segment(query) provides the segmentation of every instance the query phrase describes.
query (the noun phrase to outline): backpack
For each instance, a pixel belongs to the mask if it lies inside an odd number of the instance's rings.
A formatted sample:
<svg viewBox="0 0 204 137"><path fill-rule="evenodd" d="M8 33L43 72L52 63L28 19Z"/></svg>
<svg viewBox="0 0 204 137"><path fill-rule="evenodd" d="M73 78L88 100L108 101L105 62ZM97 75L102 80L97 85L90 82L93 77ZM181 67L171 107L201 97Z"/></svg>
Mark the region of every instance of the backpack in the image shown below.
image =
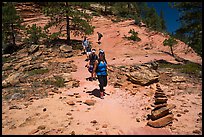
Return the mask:
<svg viewBox="0 0 204 137"><path fill-rule="evenodd" d="M100 32L99 35L100 37L104 37L103 36Z"/></svg>
<svg viewBox="0 0 204 137"><path fill-rule="evenodd" d="M93 65L94 65L94 63L97 59L98 61L98 56L95 54L96 55L90 54L89 56L90 64Z"/></svg>

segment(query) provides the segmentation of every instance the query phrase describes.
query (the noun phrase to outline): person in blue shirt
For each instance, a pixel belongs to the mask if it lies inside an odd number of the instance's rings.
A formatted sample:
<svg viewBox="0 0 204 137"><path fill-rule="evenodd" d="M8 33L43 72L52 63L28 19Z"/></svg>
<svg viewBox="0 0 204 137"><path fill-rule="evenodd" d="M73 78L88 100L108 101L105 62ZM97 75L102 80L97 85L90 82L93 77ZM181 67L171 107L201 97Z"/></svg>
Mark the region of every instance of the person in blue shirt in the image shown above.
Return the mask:
<svg viewBox="0 0 204 137"><path fill-rule="evenodd" d="M103 97L105 92L104 91L104 87L108 86L107 85L107 62L105 58L105 54L103 50L101 50L99 51L98 60L95 61L94 66L94 70L96 73L98 78L100 91L100 98L102 99L105 97Z"/></svg>
<svg viewBox="0 0 204 137"><path fill-rule="evenodd" d="M82 44L84 51L85 54L89 45L89 42L86 36L85 35L83 42L82 40Z"/></svg>

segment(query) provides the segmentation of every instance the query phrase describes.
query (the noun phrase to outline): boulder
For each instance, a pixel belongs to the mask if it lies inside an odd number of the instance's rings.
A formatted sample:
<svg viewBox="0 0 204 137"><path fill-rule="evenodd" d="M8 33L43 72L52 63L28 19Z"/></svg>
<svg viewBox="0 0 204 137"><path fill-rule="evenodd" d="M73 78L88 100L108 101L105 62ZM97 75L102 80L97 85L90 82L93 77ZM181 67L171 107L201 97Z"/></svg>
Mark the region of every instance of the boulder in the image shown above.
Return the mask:
<svg viewBox="0 0 204 137"><path fill-rule="evenodd" d="M168 114L169 114L169 109L166 107L162 107L160 108L155 110L155 109L151 111L151 119L154 120L158 119Z"/></svg>
<svg viewBox="0 0 204 137"><path fill-rule="evenodd" d="M170 115L167 115L159 119L152 121L153 120L148 121L147 125L155 128L160 128L165 126L171 123L172 123L173 119L173 114L168 114Z"/></svg>
<svg viewBox="0 0 204 137"><path fill-rule="evenodd" d="M32 54L38 51L39 49L39 45L30 45L32 46L28 49L28 53L31 54Z"/></svg>
<svg viewBox="0 0 204 137"><path fill-rule="evenodd" d="M19 73L13 73L9 75L7 79L6 77L6 79L2 81L2 87L4 88L9 86L13 86L19 82L20 76L23 74Z"/></svg>
<svg viewBox="0 0 204 137"><path fill-rule="evenodd" d="M172 78L172 82L185 82L186 80L184 77L180 76L175 76L173 77Z"/></svg>
<svg viewBox="0 0 204 137"><path fill-rule="evenodd" d="M146 65L140 65L142 66L137 66L136 69L135 69L131 72L130 73L126 73L126 75L131 82L137 84L143 85L147 85L151 84L155 82L158 82L159 73L155 70Z"/></svg>
<svg viewBox="0 0 204 137"><path fill-rule="evenodd" d="M12 63L4 63L2 69L2 70L6 70L10 68L12 65Z"/></svg>
<svg viewBox="0 0 204 137"><path fill-rule="evenodd" d="M61 47L60 45L60 49L59 47L60 51L62 51L64 53L68 53L72 52L72 47L71 46L63 45Z"/></svg>

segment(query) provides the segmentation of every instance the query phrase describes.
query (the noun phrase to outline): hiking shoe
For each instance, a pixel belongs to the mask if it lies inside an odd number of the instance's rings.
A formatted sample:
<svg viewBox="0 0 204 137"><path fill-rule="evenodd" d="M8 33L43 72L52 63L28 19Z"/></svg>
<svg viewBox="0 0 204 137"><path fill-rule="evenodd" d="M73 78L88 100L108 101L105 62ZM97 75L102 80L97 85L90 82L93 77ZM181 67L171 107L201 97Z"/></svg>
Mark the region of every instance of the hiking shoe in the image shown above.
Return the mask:
<svg viewBox="0 0 204 137"><path fill-rule="evenodd" d="M94 81L98 80L96 79L98 78L93 78Z"/></svg>
<svg viewBox="0 0 204 137"><path fill-rule="evenodd" d="M104 99L104 93L102 91L100 94L100 98L103 99Z"/></svg>
<svg viewBox="0 0 204 137"><path fill-rule="evenodd" d="M90 76L89 81L93 81L93 77L92 79Z"/></svg>

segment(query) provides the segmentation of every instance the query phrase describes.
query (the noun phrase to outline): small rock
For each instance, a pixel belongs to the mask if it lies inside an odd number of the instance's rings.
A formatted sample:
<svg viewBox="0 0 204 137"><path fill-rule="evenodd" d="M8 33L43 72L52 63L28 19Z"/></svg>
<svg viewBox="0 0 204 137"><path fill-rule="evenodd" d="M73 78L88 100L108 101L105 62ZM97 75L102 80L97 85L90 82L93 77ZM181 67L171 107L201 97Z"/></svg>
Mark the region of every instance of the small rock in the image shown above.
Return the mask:
<svg viewBox="0 0 204 137"><path fill-rule="evenodd" d="M52 96L53 94L54 96L54 92L48 92L48 95Z"/></svg>
<svg viewBox="0 0 204 137"><path fill-rule="evenodd" d="M181 114L177 114L177 117L181 117Z"/></svg>
<svg viewBox="0 0 204 137"><path fill-rule="evenodd" d="M71 135L75 135L75 131L71 131L70 135L71 133Z"/></svg>
<svg viewBox="0 0 204 137"><path fill-rule="evenodd" d="M140 118L136 118L136 121L139 122L140 122Z"/></svg>
<svg viewBox="0 0 204 137"><path fill-rule="evenodd" d="M113 57L112 60L115 60L117 58Z"/></svg>
<svg viewBox="0 0 204 137"><path fill-rule="evenodd" d="M40 127L39 125L37 129L42 130L43 130L47 127L44 125L40 125Z"/></svg>
<svg viewBox="0 0 204 137"><path fill-rule="evenodd" d="M43 108L44 113L47 109L45 108Z"/></svg>
<svg viewBox="0 0 204 137"><path fill-rule="evenodd" d="M69 119L75 119L71 116L69 117L67 118Z"/></svg>
<svg viewBox="0 0 204 137"><path fill-rule="evenodd" d="M67 104L71 105L75 105L76 104L72 101L67 101Z"/></svg>
<svg viewBox="0 0 204 137"><path fill-rule="evenodd" d="M98 126L97 128L96 126L96 130L99 130Z"/></svg>
<svg viewBox="0 0 204 137"><path fill-rule="evenodd" d="M65 115L69 115L69 116L73 114L69 112Z"/></svg>
<svg viewBox="0 0 204 137"><path fill-rule="evenodd" d="M90 105L94 105L96 101L94 100L86 100L84 103L90 106Z"/></svg>
<svg viewBox="0 0 204 137"><path fill-rule="evenodd" d="M89 123L93 123L96 124L98 122L95 120L93 120Z"/></svg>
<svg viewBox="0 0 204 137"><path fill-rule="evenodd" d="M103 124L102 127L103 128L107 128L108 125L107 124Z"/></svg>
<svg viewBox="0 0 204 137"><path fill-rule="evenodd" d="M186 109L183 111L186 112L186 113L190 111Z"/></svg>
<svg viewBox="0 0 204 137"><path fill-rule="evenodd" d="M172 76L172 81L175 82L185 82L186 80L184 77L180 76L174 76L173 78Z"/></svg>
<svg viewBox="0 0 204 137"><path fill-rule="evenodd" d="M14 105L12 106L11 107L10 105L9 110L12 109L23 109L21 107Z"/></svg>
<svg viewBox="0 0 204 137"><path fill-rule="evenodd" d="M77 98L78 98L82 97L79 95L74 96Z"/></svg>
<svg viewBox="0 0 204 137"><path fill-rule="evenodd" d="M199 134L201 133L201 131L197 129L192 131L194 132L192 133Z"/></svg>
<svg viewBox="0 0 204 137"><path fill-rule="evenodd" d="M31 135L37 133L39 130L40 129L35 129L33 130L27 134Z"/></svg>

